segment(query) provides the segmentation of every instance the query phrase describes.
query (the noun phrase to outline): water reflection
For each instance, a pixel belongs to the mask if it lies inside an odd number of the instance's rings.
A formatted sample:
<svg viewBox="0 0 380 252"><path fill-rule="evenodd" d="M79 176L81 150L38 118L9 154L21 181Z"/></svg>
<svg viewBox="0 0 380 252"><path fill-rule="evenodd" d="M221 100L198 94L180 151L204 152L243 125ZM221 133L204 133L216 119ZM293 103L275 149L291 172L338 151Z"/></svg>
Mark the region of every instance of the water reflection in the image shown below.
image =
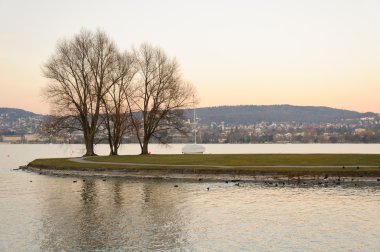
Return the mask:
<svg viewBox="0 0 380 252"><path fill-rule="evenodd" d="M114 203L115 205L120 207L123 203L122 193L121 182L120 180L115 180L115 182L113 184L113 197Z"/></svg>
<svg viewBox="0 0 380 252"><path fill-rule="evenodd" d="M0 147L0 251L161 251L341 251L377 251L380 245L380 187L310 187L288 186L274 187L242 183L238 187L230 183L197 183L150 180L97 179L93 178L81 178L44 176L33 173L11 171L11 169L41 156L68 156L67 149L54 146L23 145Z"/></svg>
<svg viewBox="0 0 380 252"><path fill-rule="evenodd" d="M0 205L0 209L2 213L0 227L2 233L0 251L127 251L161 251L181 250L190 251L260 251L264 250L299 251L348 251L373 250L380 246L379 230L380 224L380 187L360 188L330 188L270 187L254 184L241 183L238 188L231 183L197 183L148 180L98 179L88 178L84 180L78 178L45 176L21 173L24 183L23 189L5 204ZM32 176L33 183L28 183L27 176ZM24 209L21 213L11 209ZM0 201L5 202L0 195ZM10 227L5 229L4 224Z"/></svg>
<svg viewBox="0 0 380 252"><path fill-rule="evenodd" d="M79 243L76 247L80 248L84 250L92 248L96 248L103 249L107 247L108 237L107 238L108 233L104 231L104 226L103 226L105 215L102 210L100 204L100 200L97 191L98 189L94 180L87 180L82 184L81 199L82 204L75 218L73 224L78 227L78 237L80 237ZM113 218L112 214L111 216L107 216L107 218Z"/></svg>
<svg viewBox="0 0 380 252"><path fill-rule="evenodd" d="M143 192L144 202L143 213L146 227L145 243L144 247L155 250L180 248L181 244L186 243L186 236L182 234L182 228L184 224L178 211L178 205L187 198L185 193L181 192L180 190L176 190L171 183L143 183Z"/></svg>
<svg viewBox="0 0 380 252"><path fill-rule="evenodd" d="M182 192L176 191L171 183L124 181L120 179L110 179L106 181L99 179L91 179L79 180L75 184L68 178L60 178L61 188L71 189L72 193L64 194L57 191L47 190L43 200L45 204L42 216L42 228L38 232L41 239L41 250L54 250L59 249L71 251L78 250L110 250L139 249L158 250L177 249L188 242L182 228L184 224L178 211L178 205L186 199L186 195Z"/></svg>

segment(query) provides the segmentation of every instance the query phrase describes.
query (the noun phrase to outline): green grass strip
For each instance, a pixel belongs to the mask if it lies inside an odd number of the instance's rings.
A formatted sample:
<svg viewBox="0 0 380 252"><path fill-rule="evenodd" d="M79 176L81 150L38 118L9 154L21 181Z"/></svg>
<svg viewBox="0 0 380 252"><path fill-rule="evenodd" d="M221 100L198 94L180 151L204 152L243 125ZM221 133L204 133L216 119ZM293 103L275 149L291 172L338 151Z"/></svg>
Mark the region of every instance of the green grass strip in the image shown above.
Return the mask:
<svg viewBox="0 0 380 252"><path fill-rule="evenodd" d="M206 155L145 155L90 157L85 159L99 162L95 164L73 162L66 158L44 159L36 159L29 164L29 166L58 169L65 169L84 170L88 169L103 170L109 169L114 170L126 169L138 171L161 170L180 172L235 173L287 173L291 175L334 173L337 174L361 175L380 176L380 155L354 154L236 154L208 154ZM330 167L266 167L269 166L281 166L287 166L332 166ZM211 165L236 166L224 168L212 167L208 167ZM174 166L154 166L148 164L170 164ZM195 165L200 165L196 167L191 167L175 166L176 165ZM135 165L127 164L127 162L134 163L143 163L147 165ZM361 165L373 165L376 167L364 167L356 168ZM120 164L106 164L101 162L114 162ZM238 167L251 165L256 167ZM343 167L344 166L354 166L352 167Z"/></svg>
<svg viewBox="0 0 380 252"><path fill-rule="evenodd" d="M89 157L85 160L101 162L134 163L166 164L213 165L240 166L245 166L249 165L256 166L292 165L299 166L319 166L317 165L326 166L371 165L380 166L380 154L211 154L189 155L180 155L134 155L112 156Z"/></svg>

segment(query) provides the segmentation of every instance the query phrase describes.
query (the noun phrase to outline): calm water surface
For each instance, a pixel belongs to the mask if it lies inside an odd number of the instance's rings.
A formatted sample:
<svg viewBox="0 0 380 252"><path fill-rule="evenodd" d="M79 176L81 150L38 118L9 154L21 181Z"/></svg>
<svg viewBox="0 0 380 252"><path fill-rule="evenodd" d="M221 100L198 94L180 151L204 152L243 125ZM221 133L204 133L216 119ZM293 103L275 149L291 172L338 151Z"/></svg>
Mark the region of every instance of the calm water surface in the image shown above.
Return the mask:
<svg viewBox="0 0 380 252"><path fill-rule="evenodd" d="M219 251L380 251L380 187L344 188L340 187L330 188L314 187L310 188L288 187L275 188L251 183L241 183L239 187L229 183L199 183L180 181L111 179L81 178L46 176L25 172L11 170L38 157L80 156L84 149L78 145L0 145L0 251ZM275 145L211 145L206 147L209 153L297 153L312 152L312 153L341 152L344 148L346 153L380 153L379 145ZM152 153L180 153L181 144L166 148L152 146ZM138 153L138 146L123 146L122 153ZM101 154L107 154L107 146L99 146L96 151Z"/></svg>

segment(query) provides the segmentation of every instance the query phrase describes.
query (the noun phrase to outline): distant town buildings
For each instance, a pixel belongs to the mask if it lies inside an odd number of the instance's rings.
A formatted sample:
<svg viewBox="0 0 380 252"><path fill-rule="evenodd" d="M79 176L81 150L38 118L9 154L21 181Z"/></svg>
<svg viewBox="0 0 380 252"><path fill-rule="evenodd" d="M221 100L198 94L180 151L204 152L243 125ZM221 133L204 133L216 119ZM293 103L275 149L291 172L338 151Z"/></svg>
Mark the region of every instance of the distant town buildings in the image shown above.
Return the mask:
<svg viewBox="0 0 380 252"><path fill-rule="evenodd" d="M355 119L348 119L332 123L310 123L288 122L260 122L248 125L240 124L228 124L224 122L199 123L198 126L197 142L202 143L380 143L380 117L366 117ZM42 115L34 115L23 117L15 118L5 113L0 114L0 143L10 143L14 144L21 143L82 143L83 139L82 133L78 131L63 134L59 136L50 136L42 134L38 134L38 129L44 118ZM193 135L184 136L175 131L168 131L171 143L185 143L194 141ZM132 133L125 135L124 143L136 143L137 139ZM99 134L99 142L106 139L106 135ZM190 121L186 124L191 128Z"/></svg>

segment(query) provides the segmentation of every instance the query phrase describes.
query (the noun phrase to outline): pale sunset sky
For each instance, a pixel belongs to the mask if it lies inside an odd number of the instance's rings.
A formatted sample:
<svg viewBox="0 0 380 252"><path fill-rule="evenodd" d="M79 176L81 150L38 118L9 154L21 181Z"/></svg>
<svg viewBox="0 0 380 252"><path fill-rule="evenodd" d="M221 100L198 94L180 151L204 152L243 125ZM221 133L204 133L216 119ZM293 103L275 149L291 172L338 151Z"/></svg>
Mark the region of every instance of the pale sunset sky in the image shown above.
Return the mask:
<svg viewBox="0 0 380 252"><path fill-rule="evenodd" d="M45 114L49 113L49 105L43 99L41 91L48 81L42 76L41 67L55 49L58 40L71 37L83 28L94 30L98 28L105 31L117 44L120 49L129 49L145 41L160 47L169 55L178 59L184 77L196 86L200 102L199 106L238 105L259 105L282 104L327 106L364 112L369 111L380 112L380 0L374 0L228 0L199 0L185 1L181 0L121 1L68 0L62 1L36 0L32 1L0 0L0 107L14 107Z"/></svg>

